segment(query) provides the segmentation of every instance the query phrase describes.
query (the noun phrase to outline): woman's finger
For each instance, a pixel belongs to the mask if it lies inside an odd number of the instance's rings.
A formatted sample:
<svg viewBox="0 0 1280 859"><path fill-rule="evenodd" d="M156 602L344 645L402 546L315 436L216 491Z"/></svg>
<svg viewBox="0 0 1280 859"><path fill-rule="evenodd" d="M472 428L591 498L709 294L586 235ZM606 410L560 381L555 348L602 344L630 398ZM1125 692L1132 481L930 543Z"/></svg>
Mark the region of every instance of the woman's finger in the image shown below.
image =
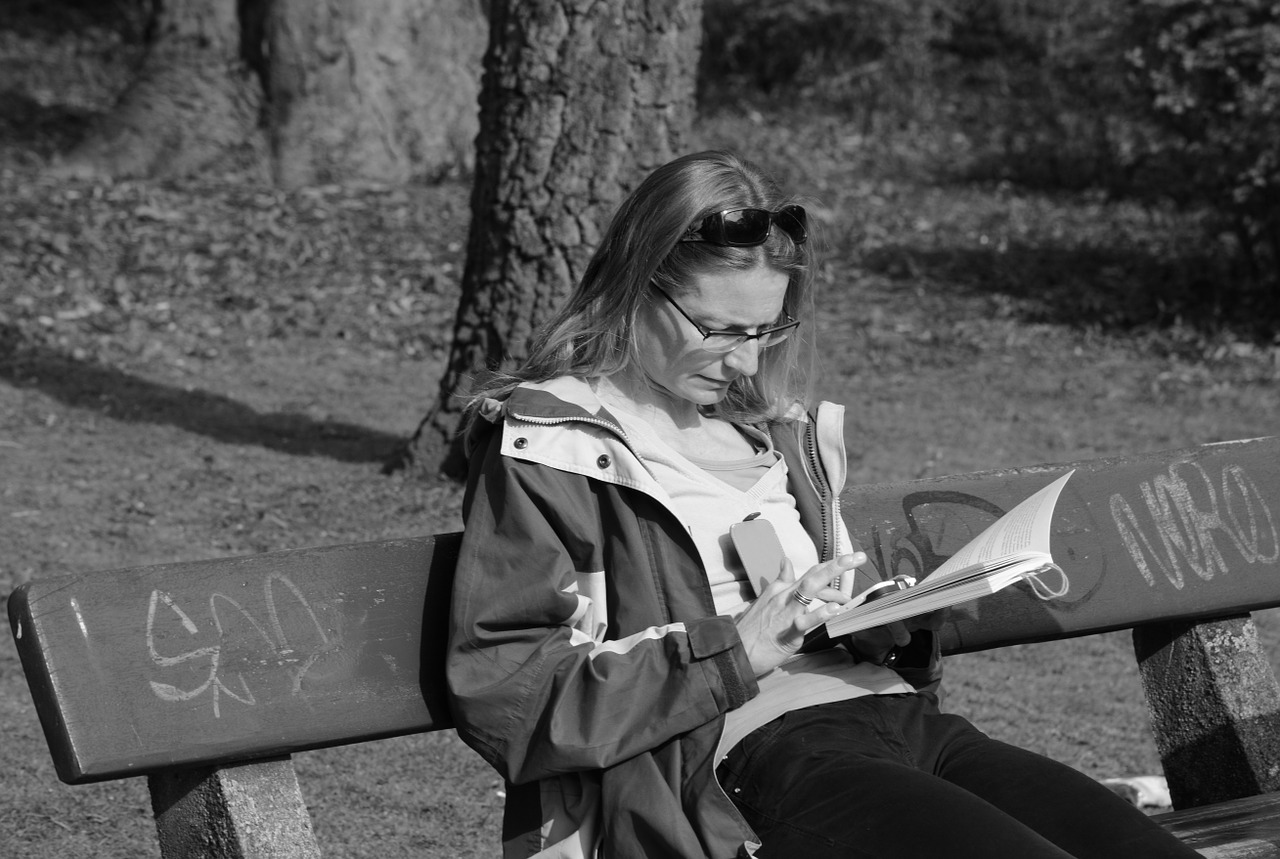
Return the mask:
<svg viewBox="0 0 1280 859"><path fill-rule="evenodd" d="M805 613L811 614L827 603L843 604L851 599L839 587L840 581L852 570L866 561L866 554L859 552L837 557L831 561L815 565L802 576L796 578L789 561L786 562L786 570L780 581L794 584L789 596L803 608Z"/></svg>
<svg viewBox="0 0 1280 859"><path fill-rule="evenodd" d="M909 628L936 631L940 630L947 620L950 610L946 607L909 620L908 622Z"/></svg>
<svg viewBox="0 0 1280 859"><path fill-rule="evenodd" d="M904 622L899 621L888 624L886 627L892 637L894 645L898 647L905 647L910 643L911 637L911 633Z"/></svg>
<svg viewBox="0 0 1280 859"><path fill-rule="evenodd" d="M823 624L839 611L839 606L835 601L830 601L813 610L804 612L795 622L797 630L803 635Z"/></svg>
<svg viewBox="0 0 1280 859"><path fill-rule="evenodd" d="M851 601L851 597L838 588L833 584L823 589L817 593L816 598L829 603L834 603L838 605L842 605Z"/></svg>
<svg viewBox="0 0 1280 859"><path fill-rule="evenodd" d="M781 563L781 569L777 580L787 584L794 583L797 577L793 565L789 559L784 557Z"/></svg>
<svg viewBox="0 0 1280 859"><path fill-rule="evenodd" d="M806 572L800 579L801 586L807 595L814 595L820 590L830 587L835 587L839 581L849 575L854 569L867 562L867 556L862 551L850 554L838 556L831 561L816 565Z"/></svg>

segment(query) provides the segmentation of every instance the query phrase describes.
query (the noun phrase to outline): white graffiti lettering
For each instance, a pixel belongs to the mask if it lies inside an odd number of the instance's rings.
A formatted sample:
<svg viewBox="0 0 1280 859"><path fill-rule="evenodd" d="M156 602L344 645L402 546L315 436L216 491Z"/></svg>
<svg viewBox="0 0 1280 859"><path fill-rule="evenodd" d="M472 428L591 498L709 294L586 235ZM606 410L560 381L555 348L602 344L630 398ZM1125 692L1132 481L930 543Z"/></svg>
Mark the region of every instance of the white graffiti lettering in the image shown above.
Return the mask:
<svg viewBox="0 0 1280 859"><path fill-rule="evenodd" d="M1109 508L1121 539L1147 585L1155 586L1158 574L1179 590L1186 586L1184 567L1204 581L1228 572L1228 563L1222 553L1226 538L1246 564L1273 563L1280 558L1280 534L1267 501L1240 465L1224 466L1218 485L1198 462L1171 466L1167 472L1138 486L1157 539L1153 543L1134 508L1119 492L1111 495Z"/></svg>
<svg viewBox="0 0 1280 859"><path fill-rule="evenodd" d="M220 674L223 663L224 622L237 617L247 622L256 637L261 638L269 662L289 673L292 694L298 694L305 676L318 659L333 648L330 637L310 604L299 588L284 575L274 573L267 576L263 586L267 621L265 626L237 601L221 593L213 593L208 600L209 617L218 643L197 648L174 655L162 655L156 648L157 610L161 603L173 614L185 632L193 636L200 635L200 627L169 593L153 589L149 601L146 631L148 652L154 664L161 668L171 668L198 660L209 659L208 675L193 688L183 689L169 683L149 680L152 690L161 700L174 702L189 701L209 692L215 718L220 718L222 694L249 707L258 702L244 674L237 673L229 686ZM282 587L294 599L319 637L319 647L308 653L292 645L277 606L277 589Z"/></svg>

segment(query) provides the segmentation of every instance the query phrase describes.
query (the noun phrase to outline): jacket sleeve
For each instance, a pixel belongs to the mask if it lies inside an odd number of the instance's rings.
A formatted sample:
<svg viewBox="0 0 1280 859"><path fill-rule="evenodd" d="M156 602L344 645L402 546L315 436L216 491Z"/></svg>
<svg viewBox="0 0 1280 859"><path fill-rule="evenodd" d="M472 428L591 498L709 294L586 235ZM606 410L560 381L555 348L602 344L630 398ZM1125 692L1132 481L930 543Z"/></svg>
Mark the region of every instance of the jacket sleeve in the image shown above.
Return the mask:
<svg viewBox="0 0 1280 859"><path fill-rule="evenodd" d="M606 603L618 595L610 576L649 575L648 570L610 570L597 495L589 478L500 455L500 432L493 432L473 456L464 510L465 527L454 585L447 670L455 721L463 739L514 784L562 773L606 767L651 749L738 706L758 691L743 645L730 618L715 616L654 626L612 639Z"/></svg>

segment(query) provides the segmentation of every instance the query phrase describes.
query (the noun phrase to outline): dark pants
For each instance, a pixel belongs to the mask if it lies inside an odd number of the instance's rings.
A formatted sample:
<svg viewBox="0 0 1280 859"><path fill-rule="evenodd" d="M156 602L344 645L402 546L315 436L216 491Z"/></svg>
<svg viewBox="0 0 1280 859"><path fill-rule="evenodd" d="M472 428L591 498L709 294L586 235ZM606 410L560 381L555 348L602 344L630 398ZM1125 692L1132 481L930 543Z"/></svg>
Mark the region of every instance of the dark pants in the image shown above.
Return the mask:
<svg viewBox="0 0 1280 859"><path fill-rule="evenodd" d="M939 713L932 695L868 696L791 712L751 733L730 754L717 770L723 785L763 842L761 857L828 857L1022 859L1202 859L1137 809L1094 780L1061 763L989 738L960 716Z"/></svg>

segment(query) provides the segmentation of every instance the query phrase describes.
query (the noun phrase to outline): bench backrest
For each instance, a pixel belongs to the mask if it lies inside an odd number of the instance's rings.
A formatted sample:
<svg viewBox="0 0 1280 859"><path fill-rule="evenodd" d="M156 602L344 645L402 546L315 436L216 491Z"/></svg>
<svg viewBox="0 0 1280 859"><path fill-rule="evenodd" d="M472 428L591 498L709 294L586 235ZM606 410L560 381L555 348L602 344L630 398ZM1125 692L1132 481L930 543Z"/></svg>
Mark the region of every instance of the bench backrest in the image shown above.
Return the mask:
<svg viewBox="0 0 1280 859"><path fill-rule="evenodd" d="M13 633L59 777L69 784L124 777L175 767L240 760L452 726L444 693L443 664L450 582L457 557L458 535L282 551L257 556L161 565L32 581L15 591L8 604Z"/></svg>
<svg viewBox="0 0 1280 859"><path fill-rule="evenodd" d="M1223 617L1280 605L1280 436L1118 458L994 471L901 484L853 487L841 499L860 542L881 568L891 573L931 571L1002 513L1061 474L1074 468L1055 509L1051 544L1053 557L1069 577L1069 593L1045 602L1026 587L1014 587L955 610L944 633L944 650L958 652L1096 633L1162 621Z"/></svg>
<svg viewBox="0 0 1280 859"><path fill-rule="evenodd" d="M243 760L451 726L441 675L449 592L460 537L445 536L276 552L260 556L164 565L33 581L15 591L9 602L10 622L60 779L76 783ZM1220 617L1280 604L1280 437L1131 457L851 488L842 500L857 537L883 569L928 573L1003 512L1072 466L1078 470L1062 494L1054 517L1053 552L1072 584L1066 597L1044 603L1019 585L956 611L943 633L945 650L955 652L1092 633L1163 620Z"/></svg>

